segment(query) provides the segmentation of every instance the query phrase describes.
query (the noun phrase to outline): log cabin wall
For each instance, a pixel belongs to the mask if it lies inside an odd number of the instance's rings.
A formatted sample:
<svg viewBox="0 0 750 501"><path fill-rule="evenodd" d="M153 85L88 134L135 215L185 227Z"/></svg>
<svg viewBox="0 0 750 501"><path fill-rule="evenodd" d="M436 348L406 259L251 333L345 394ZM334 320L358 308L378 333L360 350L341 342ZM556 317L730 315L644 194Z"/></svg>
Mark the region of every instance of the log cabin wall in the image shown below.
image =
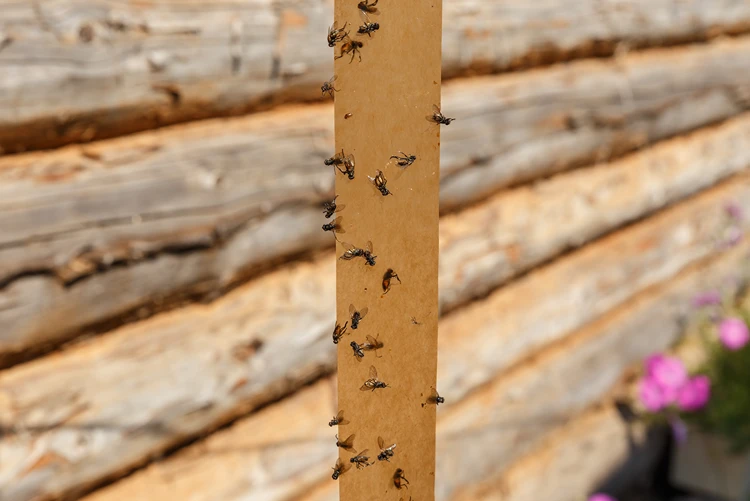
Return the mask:
<svg viewBox="0 0 750 501"><path fill-rule="evenodd" d="M120 2L105 0L0 1L0 272L0 500L330 500L338 494L328 469L337 455L327 423L335 411L333 242L321 230L321 202L332 195L333 172L321 162L333 151L332 105L320 99L319 86L332 72L331 54L323 39L332 18L332 1L263 0ZM633 371L645 355L675 343L691 297L744 262L749 248L717 246L729 200L750 211L750 4L745 0L562 0L547 2L444 0L444 110L459 119L442 133L439 389L448 402L438 410L437 499L577 500L613 475L625 482L657 459L658 446L642 428L626 429L608 404L631 385ZM627 463L635 448L642 462Z"/></svg>

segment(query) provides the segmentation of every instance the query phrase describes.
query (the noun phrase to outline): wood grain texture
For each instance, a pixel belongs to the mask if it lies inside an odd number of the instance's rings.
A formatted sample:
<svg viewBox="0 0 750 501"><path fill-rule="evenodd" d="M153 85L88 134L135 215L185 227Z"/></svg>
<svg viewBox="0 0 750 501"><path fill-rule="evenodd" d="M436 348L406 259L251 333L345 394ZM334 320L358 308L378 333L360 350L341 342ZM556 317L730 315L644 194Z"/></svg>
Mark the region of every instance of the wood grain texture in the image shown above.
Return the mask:
<svg viewBox="0 0 750 501"><path fill-rule="evenodd" d="M332 189L332 173L321 162L333 149L329 106L284 109L243 119L221 120L173 128L51 153L34 153L0 159L0 291L0 318L6 328L0 336L0 357L69 340L86 328L146 307L155 311L183 296L217 292L270 264L330 245L320 228L322 220L319 204ZM582 62L516 76L489 77L454 83L446 88L445 109L464 109L467 115L444 130L441 207L453 210L505 187L614 154L740 113L746 106L741 78L749 69L750 38L730 42L627 56L620 62ZM704 169L694 185L684 185L678 197L716 182L713 169ZM716 144L720 156L705 159L719 166L735 149ZM630 84L634 101L623 104L620 93ZM448 309L465 300L457 293L444 301ZM581 127L569 129L571 117L579 117ZM746 141L738 130L726 141ZM701 170L697 159L691 169ZM723 164L715 172L727 173Z"/></svg>
<svg viewBox="0 0 750 501"><path fill-rule="evenodd" d="M320 99L319 85L331 75L331 49L323 42L332 17L332 0L312 3L300 0L234 0L201 4L185 0L125 3L114 0L39 0L34 2L4 1L0 7L0 150L11 151L58 146L73 141L89 141L194 119L244 113L287 101ZM447 0L445 5L443 59L445 74L496 71L581 57L611 55L619 47L638 47L708 39L721 34L746 32L750 26L750 6L743 0L688 1L672 0L572 0L518 4L510 0Z"/></svg>
<svg viewBox="0 0 750 501"><path fill-rule="evenodd" d="M690 309L690 297L704 287L720 283L741 263L747 263L748 244L724 255L682 271L673 281L662 283L639 295L573 334L564 343L539 353L535 359L474 388L469 396L453 395L454 383L441 379L440 389L447 401L438 411L438 456L436 476L437 500L495 499L500 491L514 499L541 499L531 496L554 488L547 482L522 483L547 466L560 475L574 467L582 474L566 484L558 499L567 499L590 488L631 451L626 430L613 412L588 410L610 401L609 397L623 381L623 376L647 354L670 346L681 335L681 319ZM251 416L160 463L154 465L84 499L88 501L117 501L127 499L157 500L169 492L176 498L189 496L195 501L217 499L215 479L220 478L220 500L254 499L313 501L336 500L337 484L331 480L326 464L332 464L337 455L331 430L325 424L336 411L332 378L326 380ZM594 451L579 446L558 457L562 447L569 447L574 439L579 444L597 444ZM643 444L643 429L634 429L630 438ZM441 358L441 367L452 364L457 355ZM526 333L501 332L498 337L522 335ZM653 451L639 459L654 461ZM339 433L349 433L348 426L342 426ZM479 347L486 339L476 339ZM586 465L575 464L586 458Z"/></svg>
<svg viewBox="0 0 750 501"><path fill-rule="evenodd" d="M84 490L110 476L129 470L149 457L279 397L334 369L335 353L330 337L333 321L333 260L329 258L281 270L236 290L209 306L195 306L125 327L86 344L0 373L0 422L21 428L0 440L0 458L10 466L3 468L0 484L9 501L50 497ZM637 294L678 274L681 270L721 252L717 244L723 229L725 201L735 199L750 212L750 175L745 175L609 237L523 278L477 305L457 311L443 320L440 335L440 388L447 398L457 401L479 395L497 376L552 341L558 341ZM572 398L577 405L612 383L622 368L603 355L609 351L633 362L647 350L672 341L679 329L673 315L688 305L684 294L641 316L622 313L611 324L626 331L613 347L605 336L594 342L603 352L571 347L570 369L581 377L556 372L552 380L582 385L580 389L550 387L543 395L555 413L554 398ZM632 322L658 321L658 328L628 327ZM704 285L705 276L695 276L689 291ZM538 406L523 404L529 412L546 413L540 401ZM458 476L446 484L444 496L459 483ZM502 402L495 415L506 416L507 402ZM547 378L540 376L529 388L540 388ZM458 449L446 455L463 464ZM472 444L479 454L491 454L479 444ZM635 334L653 332L641 340Z"/></svg>

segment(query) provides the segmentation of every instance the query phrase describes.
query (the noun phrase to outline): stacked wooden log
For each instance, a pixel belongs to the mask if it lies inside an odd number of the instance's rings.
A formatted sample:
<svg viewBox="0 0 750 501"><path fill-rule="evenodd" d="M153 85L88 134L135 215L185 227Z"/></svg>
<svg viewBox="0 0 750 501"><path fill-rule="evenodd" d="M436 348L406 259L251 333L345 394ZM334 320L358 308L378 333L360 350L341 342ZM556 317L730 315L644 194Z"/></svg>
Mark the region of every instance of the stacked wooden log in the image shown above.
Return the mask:
<svg viewBox="0 0 750 501"><path fill-rule="evenodd" d="M313 102L332 67L326 44L306 41L325 36L333 2L237 0L205 5L179 0L154 3L46 1L0 4L0 147L8 154L0 158L0 455L0 500L24 500L334 499L338 492L327 468L337 454L328 421L335 412L333 241L320 230L321 203L332 193L333 172L321 163L333 150L332 106ZM444 0L444 108L459 119L442 133L439 391L448 401L439 410L437 492L439 499L577 499L612 475L631 478L654 458L655 444L640 427L627 429L607 403L630 384L630 375L643 357L676 341L693 295L745 262L748 248L721 246L726 203L733 200L750 212L750 78L750 6L746 1L606 0L535 2ZM635 446L644 462L621 466Z"/></svg>

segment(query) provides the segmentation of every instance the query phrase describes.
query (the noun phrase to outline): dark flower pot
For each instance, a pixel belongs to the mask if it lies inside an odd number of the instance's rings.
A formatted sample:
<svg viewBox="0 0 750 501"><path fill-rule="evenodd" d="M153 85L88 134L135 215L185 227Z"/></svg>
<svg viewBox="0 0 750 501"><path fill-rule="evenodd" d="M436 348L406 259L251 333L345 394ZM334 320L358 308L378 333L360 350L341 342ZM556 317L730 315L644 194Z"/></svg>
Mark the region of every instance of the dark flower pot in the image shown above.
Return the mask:
<svg viewBox="0 0 750 501"><path fill-rule="evenodd" d="M722 438L691 429L685 442L675 445L672 455L670 479L675 486L695 491L722 497L734 501L750 501L750 453L735 455L729 454L727 444Z"/></svg>

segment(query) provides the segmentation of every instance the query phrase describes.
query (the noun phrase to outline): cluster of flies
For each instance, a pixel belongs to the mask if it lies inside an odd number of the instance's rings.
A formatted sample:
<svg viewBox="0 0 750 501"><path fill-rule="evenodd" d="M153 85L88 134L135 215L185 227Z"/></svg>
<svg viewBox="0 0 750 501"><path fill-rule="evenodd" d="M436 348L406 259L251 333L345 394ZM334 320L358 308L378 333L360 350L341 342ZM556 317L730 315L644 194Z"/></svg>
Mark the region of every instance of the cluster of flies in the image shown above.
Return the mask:
<svg viewBox="0 0 750 501"><path fill-rule="evenodd" d="M354 465L358 469L363 469L378 462L389 462L395 456L396 444L378 437L378 452L374 459L367 448L356 453L354 446L356 435L352 434L342 441L336 434L336 446L354 454L347 462L339 458L333 469L332 479L336 480ZM346 233L342 225L342 217L338 216L322 226L322 230L332 232L336 240L340 242L345 250L340 259L349 261L361 258L366 266L375 267L376 261L372 242L368 240L363 248L338 240L337 234ZM351 38L346 22L340 29L333 25L328 29L327 44L334 49L340 43L340 51L335 60L350 54L350 63L357 57L362 62L361 50L365 44L360 40ZM360 38L366 35L371 38L380 28L380 23L371 21L370 15L379 15L378 0L360 0L357 5L363 24L357 28L356 33ZM334 344L338 344L349 328L356 331L368 312L368 307L357 308L353 303L349 305L349 319L341 326L337 321L332 335ZM353 154L347 154L343 150L324 160L325 165L330 166L350 180L354 180L356 162ZM380 358L377 351L385 345L376 336L366 335L363 343L351 342L350 346L356 360L360 362L368 351ZM379 378L377 370L372 364L369 369L369 376L361 386L359 390L372 392L391 387ZM377 169L374 177L366 176L383 197L393 195L387 185L387 180L383 171ZM417 156L399 151L397 155L393 155L388 159L403 170L411 166L417 161ZM428 121L440 125L448 125L455 119L444 116L438 106L433 105L432 113L426 117ZM390 291L393 279L401 284L401 279L393 269L388 268L382 278L383 297ZM330 219L346 207L337 203L337 196L323 206L325 218ZM408 488L409 482L402 468L396 468L392 478L394 486L399 489ZM321 86L322 95L328 94L332 99L339 90L335 86L335 75ZM444 398L440 396L435 388L431 388L431 393L421 405L444 403ZM349 424L342 410L328 422L331 427ZM346 113L344 119L350 118L353 113ZM412 324L420 325L413 316Z"/></svg>
<svg viewBox="0 0 750 501"><path fill-rule="evenodd" d="M336 480L354 465L358 469L363 469L374 464L378 461L383 462L389 462L394 457L397 444L385 440L380 435L377 440L379 451L373 460L368 448L356 453L354 446L356 434L352 434L342 441L336 434L336 446L354 454L347 462L339 458L333 468L332 479ZM374 391L379 388L388 388L387 384L379 380L376 368L371 365L369 377L359 390L368 391ZM408 488L409 483L402 468L397 468L393 475L393 484L397 489ZM328 422L330 427L348 425L349 421L344 416L344 411L342 410ZM444 398L439 395L435 388L431 388L431 393L427 399L422 405L431 404L437 405L445 402Z"/></svg>

